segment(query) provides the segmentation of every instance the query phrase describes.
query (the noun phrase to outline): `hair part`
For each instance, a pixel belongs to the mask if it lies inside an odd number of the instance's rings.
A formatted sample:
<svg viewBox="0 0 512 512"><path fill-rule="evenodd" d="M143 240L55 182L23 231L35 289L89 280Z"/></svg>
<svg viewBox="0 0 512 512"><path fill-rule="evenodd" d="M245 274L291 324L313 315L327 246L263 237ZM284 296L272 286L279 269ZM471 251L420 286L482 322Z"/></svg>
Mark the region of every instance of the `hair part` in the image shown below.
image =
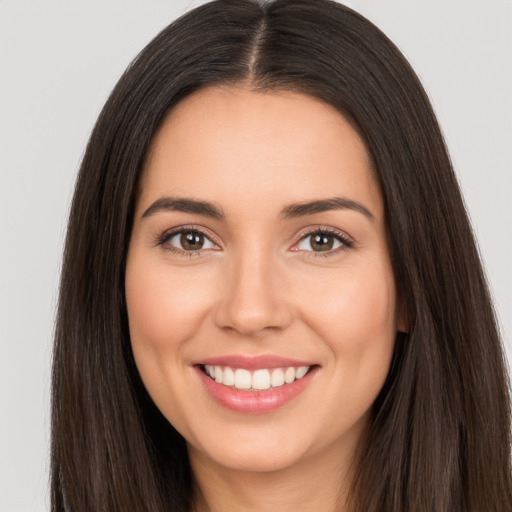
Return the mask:
<svg viewBox="0 0 512 512"><path fill-rule="evenodd" d="M131 349L124 293L124 272L138 185L151 141L173 105L204 86L249 86L260 92L283 90L303 92L335 107L357 130L367 147L383 197L393 271L410 332L398 335L389 377L373 407L373 420L355 472L350 505L355 512L406 512L499 511L512 509L512 487L510 471L510 405L505 363L489 295L467 214L437 121L427 97L412 69L391 41L362 16L331 0L277 0L269 3L246 0L218 0L193 9L161 32L136 58L118 82L99 117L83 157L71 208L63 262L53 361L51 483L52 511L189 511L194 488L185 442L154 405L139 378Z"/></svg>

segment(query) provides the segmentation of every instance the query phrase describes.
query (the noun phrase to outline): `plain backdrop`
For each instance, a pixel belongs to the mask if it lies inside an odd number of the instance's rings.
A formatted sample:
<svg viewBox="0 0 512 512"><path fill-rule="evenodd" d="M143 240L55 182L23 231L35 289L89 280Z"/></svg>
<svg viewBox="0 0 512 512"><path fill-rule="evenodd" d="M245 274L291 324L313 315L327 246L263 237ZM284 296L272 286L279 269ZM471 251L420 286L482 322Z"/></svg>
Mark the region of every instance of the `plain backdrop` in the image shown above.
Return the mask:
<svg viewBox="0 0 512 512"><path fill-rule="evenodd" d="M200 1L180 0L0 0L0 417L0 512L41 512L48 509L47 478L49 438L49 403L51 342L62 245L74 179L89 134L105 99L128 63L159 30ZM510 360L512 336L512 0L355 0L347 3L371 19L395 41L415 67L433 102L447 140L476 233L494 297Z"/></svg>

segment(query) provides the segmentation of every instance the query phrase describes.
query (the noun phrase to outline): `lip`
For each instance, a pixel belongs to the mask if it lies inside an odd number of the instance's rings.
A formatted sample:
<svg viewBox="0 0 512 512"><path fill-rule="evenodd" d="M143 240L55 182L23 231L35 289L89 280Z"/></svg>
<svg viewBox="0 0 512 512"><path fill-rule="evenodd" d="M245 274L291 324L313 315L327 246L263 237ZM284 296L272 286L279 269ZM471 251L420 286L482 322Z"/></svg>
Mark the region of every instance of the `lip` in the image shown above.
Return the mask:
<svg viewBox="0 0 512 512"><path fill-rule="evenodd" d="M286 367L314 366L316 363L309 361L304 361L272 355L249 356L245 355L226 355L222 356L213 357L192 362L191 365L195 366L202 365L227 366L234 368L241 368L249 370L268 369Z"/></svg>
<svg viewBox="0 0 512 512"><path fill-rule="evenodd" d="M208 362L197 364L193 367L195 371L208 394L221 406L235 412L249 414L262 414L269 413L276 410L290 402L303 392L309 385L319 369L316 365L311 368L305 376L291 383L282 386L261 391L244 391L231 388L217 382L205 374L202 368L202 364L219 364L210 362L215 359L209 359ZM245 365L238 366L234 365L232 367L251 369L268 368L287 366L295 366L295 364L280 364L276 366L263 366L258 362L258 366L254 366L250 368ZM223 363L218 365L232 366L229 364ZM310 366L305 364L299 364L296 366ZM280 363L285 360L279 358ZM222 357L222 361L227 360Z"/></svg>

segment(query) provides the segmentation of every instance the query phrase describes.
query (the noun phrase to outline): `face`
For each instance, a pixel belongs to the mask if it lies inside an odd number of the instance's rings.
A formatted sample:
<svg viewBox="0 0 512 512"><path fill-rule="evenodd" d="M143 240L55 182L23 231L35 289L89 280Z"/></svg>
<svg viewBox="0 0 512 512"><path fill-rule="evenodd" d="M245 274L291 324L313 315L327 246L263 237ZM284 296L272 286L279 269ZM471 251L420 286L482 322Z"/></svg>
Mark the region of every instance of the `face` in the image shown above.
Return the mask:
<svg viewBox="0 0 512 512"><path fill-rule="evenodd" d="M288 92L257 93L241 88L206 88L181 101L168 116L153 141L142 178L128 254L126 274L126 296L133 353L140 375L155 404L187 441L190 455L235 470L266 471L288 468L316 457L347 457L353 453L369 421L369 411L387 376L398 326L395 285L388 252L382 198L363 142L348 122L333 108L309 96Z"/></svg>

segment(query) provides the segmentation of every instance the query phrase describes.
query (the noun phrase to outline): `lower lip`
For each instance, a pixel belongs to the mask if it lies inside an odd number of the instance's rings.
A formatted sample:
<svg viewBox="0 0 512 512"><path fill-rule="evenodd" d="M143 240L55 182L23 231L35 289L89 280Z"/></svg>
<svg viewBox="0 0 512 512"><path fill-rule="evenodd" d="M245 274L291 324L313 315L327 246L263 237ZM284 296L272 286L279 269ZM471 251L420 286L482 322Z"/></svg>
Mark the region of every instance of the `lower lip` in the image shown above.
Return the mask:
<svg viewBox="0 0 512 512"><path fill-rule="evenodd" d="M261 414L271 412L283 406L295 398L307 387L318 367L311 368L305 376L289 384L261 391L242 391L222 385L218 383L204 373L201 367L197 366L195 368L204 386L209 394L217 403L230 410L242 413L255 414Z"/></svg>

